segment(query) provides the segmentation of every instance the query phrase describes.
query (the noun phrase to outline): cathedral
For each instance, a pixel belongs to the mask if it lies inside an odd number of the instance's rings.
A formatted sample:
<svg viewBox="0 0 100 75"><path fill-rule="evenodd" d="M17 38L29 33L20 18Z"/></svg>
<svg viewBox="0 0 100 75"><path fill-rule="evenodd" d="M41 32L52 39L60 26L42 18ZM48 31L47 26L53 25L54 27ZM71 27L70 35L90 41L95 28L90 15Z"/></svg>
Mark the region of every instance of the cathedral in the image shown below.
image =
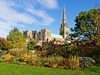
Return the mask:
<svg viewBox="0 0 100 75"><path fill-rule="evenodd" d="M52 34L51 30L47 29L43 29L40 31L35 30L37 31L27 31L29 30L23 31L23 32L26 37L29 38L36 40L45 41L46 41L48 38L50 42L51 41L55 39L62 41L62 42L66 40L67 36L69 36L69 28L67 23L66 18L65 6L64 5L63 11L63 15L61 27L59 29L59 35L55 34Z"/></svg>

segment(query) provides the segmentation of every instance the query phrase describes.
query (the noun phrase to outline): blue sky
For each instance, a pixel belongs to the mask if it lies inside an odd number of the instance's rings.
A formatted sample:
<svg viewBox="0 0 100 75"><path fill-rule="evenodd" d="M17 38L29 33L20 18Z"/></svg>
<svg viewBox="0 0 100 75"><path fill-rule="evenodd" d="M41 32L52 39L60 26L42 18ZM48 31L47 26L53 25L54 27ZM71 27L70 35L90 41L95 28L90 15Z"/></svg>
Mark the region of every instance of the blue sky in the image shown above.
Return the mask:
<svg viewBox="0 0 100 75"><path fill-rule="evenodd" d="M29 29L27 30L31 31L44 29L47 28L45 29L49 29L51 30L53 34L59 34L59 28L62 22L63 11L63 7L65 3L66 16L67 20L67 21L69 28L73 28L75 25L75 24L74 20L77 15L78 17L78 13L82 11L89 11L90 9L94 9L95 7L94 3L100 3L100 0L0 0L0 37L6 37L13 28L16 27L21 31ZM70 32L71 34L71 31Z"/></svg>

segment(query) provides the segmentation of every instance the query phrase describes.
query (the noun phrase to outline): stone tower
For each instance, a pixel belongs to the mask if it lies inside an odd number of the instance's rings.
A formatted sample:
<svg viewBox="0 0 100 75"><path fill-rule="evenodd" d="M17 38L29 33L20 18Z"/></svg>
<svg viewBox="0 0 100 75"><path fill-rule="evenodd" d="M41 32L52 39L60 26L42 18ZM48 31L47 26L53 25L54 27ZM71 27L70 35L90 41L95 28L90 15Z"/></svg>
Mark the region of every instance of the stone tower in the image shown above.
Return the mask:
<svg viewBox="0 0 100 75"><path fill-rule="evenodd" d="M69 29L66 19L65 7L64 5L63 12L63 17L61 27L58 29L60 30L59 34L63 36L64 39L66 39L66 38L69 34Z"/></svg>

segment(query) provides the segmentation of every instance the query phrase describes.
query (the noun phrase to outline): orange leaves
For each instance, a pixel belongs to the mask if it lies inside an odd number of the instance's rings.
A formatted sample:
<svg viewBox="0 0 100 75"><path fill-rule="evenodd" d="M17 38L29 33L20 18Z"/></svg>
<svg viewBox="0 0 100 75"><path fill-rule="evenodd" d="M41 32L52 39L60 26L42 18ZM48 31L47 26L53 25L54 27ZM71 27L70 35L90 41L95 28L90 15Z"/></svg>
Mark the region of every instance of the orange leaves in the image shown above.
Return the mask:
<svg viewBox="0 0 100 75"><path fill-rule="evenodd" d="M3 50L8 50L10 48L9 43L7 40L7 39L4 38L0 38L0 49Z"/></svg>

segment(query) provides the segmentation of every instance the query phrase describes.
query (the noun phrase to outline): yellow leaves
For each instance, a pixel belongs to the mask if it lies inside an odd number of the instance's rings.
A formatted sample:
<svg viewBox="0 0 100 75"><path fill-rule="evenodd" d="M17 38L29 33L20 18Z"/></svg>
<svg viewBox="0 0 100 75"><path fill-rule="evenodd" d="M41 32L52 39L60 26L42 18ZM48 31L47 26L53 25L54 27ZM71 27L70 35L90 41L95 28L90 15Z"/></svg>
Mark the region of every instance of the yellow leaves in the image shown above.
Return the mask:
<svg viewBox="0 0 100 75"><path fill-rule="evenodd" d="M15 28L12 30L11 31L8 36L8 38L7 38L10 43L11 47L14 48L23 48L24 47L26 43L26 39L22 33L20 32L19 31L17 28Z"/></svg>
<svg viewBox="0 0 100 75"><path fill-rule="evenodd" d="M70 56L69 60L68 58L70 67L77 68L75 67L79 67L79 57L77 56L72 57L74 56Z"/></svg>
<svg viewBox="0 0 100 75"><path fill-rule="evenodd" d="M21 58L23 61L28 62L35 60L38 58L37 55L32 55L34 54L31 55L30 53L26 53L22 55Z"/></svg>
<svg viewBox="0 0 100 75"><path fill-rule="evenodd" d="M10 54L10 53L6 54L4 57L4 61L11 61L13 56L11 55Z"/></svg>
<svg viewBox="0 0 100 75"><path fill-rule="evenodd" d="M96 45L100 47L100 36L99 34Z"/></svg>
<svg viewBox="0 0 100 75"><path fill-rule="evenodd" d="M32 55L30 55L26 53L22 55L21 58L22 60L26 62L30 60L31 56Z"/></svg>

